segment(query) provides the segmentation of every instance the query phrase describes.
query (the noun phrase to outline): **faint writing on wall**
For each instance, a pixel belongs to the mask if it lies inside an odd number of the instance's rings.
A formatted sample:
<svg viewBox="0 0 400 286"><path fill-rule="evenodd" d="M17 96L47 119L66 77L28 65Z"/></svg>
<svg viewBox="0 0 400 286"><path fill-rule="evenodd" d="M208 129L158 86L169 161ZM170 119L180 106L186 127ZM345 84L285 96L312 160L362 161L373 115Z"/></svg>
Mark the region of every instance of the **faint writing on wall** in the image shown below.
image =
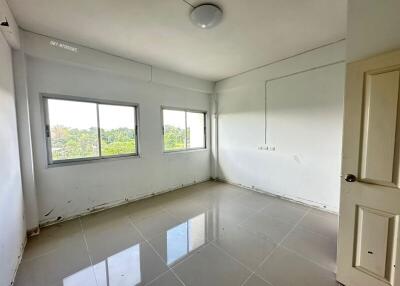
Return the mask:
<svg viewBox="0 0 400 286"><path fill-rule="evenodd" d="M51 40L50 43L50 45L56 47L60 48L73 52L77 53L78 52L78 48L71 46L68 45L54 40Z"/></svg>

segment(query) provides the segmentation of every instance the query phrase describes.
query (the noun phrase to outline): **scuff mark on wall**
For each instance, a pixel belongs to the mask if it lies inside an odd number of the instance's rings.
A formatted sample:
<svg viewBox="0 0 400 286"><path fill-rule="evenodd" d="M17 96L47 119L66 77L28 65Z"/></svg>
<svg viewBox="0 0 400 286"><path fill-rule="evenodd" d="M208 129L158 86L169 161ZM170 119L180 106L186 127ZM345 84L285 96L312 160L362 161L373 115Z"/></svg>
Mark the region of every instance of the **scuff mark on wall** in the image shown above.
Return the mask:
<svg viewBox="0 0 400 286"><path fill-rule="evenodd" d="M47 212L44 216L46 217L50 215L54 210L56 208L51 209L48 213Z"/></svg>
<svg viewBox="0 0 400 286"><path fill-rule="evenodd" d="M148 195L144 194L139 197L131 199L113 202L111 203L104 203L90 208L86 208L86 212L81 213L70 217L61 217L53 218L41 223L40 226L41 228L60 223L61 222L74 219L80 217L81 217L95 213L115 207L131 203L148 198L166 193L177 190L181 188L180 186L176 186L175 188L171 188L163 191L158 192L154 192ZM213 179L209 178L205 180L199 180L196 184L199 184ZM195 184L189 184L183 184L183 187L187 187Z"/></svg>

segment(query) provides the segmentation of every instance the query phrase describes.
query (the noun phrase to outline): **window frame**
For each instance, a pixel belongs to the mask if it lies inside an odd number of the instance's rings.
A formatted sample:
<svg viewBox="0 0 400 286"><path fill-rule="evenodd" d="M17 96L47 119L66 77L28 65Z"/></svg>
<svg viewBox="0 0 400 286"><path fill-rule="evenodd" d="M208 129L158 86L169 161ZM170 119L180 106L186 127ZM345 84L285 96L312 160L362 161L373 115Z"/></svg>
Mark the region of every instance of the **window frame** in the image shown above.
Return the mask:
<svg viewBox="0 0 400 286"><path fill-rule="evenodd" d="M167 106L161 106L161 122L162 152L166 154L175 153L187 152L196 151L207 150L208 146L207 145L207 116L208 112L204 110L200 110L184 108L175 107ZM179 111L184 111L185 113L185 140L186 138L185 145L185 149L173 150L167 151L165 150L164 137L164 110ZM188 148L187 145L188 138L187 133L187 114L188 112L195 113L200 113L204 115L204 147Z"/></svg>
<svg viewBox="0 0 400 286"><path fill-rule="evenodd" d="M40 95L40 99L42 103L43 110L42 114L43 118L43 134L46 145L47 160L47 167L71 165L109 160L127 158L136 158L140 157L139 134L139 104L135 103L125 102L110 100L106 100L94 98L81 97L55 94L41 93ZM52 156L49 115L48 102L49 99L62 100L96 104L97 124L97 135L99 147L99 156L92 157L57 160L53 160ZM135 127L135 140L136 152L132 153L114 155L102 156L101 153L101 133L99 107L100 104L109 105L133 107L134 109Z"/></svg>

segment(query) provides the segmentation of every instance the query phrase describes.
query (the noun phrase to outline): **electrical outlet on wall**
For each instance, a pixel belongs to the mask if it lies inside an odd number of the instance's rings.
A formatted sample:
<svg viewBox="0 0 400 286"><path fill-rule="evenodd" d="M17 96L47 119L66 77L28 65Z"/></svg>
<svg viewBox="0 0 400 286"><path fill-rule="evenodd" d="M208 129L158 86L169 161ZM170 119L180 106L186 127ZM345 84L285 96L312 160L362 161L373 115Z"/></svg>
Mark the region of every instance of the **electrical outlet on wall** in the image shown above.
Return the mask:
<svg viewBox="0 0 400 286"><path fill-rule="evenodd" d="M268 151L273 152L271 151L276 151L276 146L268 145L260 145L259 147L258 145L258 150L264 151Z"/></svg>

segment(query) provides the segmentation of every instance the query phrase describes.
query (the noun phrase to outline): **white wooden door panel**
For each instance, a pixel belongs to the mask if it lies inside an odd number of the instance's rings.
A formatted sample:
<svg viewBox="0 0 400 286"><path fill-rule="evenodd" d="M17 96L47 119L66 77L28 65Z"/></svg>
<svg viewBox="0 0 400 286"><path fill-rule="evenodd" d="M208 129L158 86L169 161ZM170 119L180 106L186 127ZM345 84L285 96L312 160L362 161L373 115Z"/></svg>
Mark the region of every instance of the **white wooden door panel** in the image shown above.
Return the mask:
<svg viewBox="0 0 400 286"><path fill-rule="evenodd" d="M361 179L367 181L392 185L397 184L393 175L394 169L394 157L396 133L399 89L399 71L395 70L376 74L366 74L365 80L363 128L361 166Z"/></svg>
<svg viewBox="0 0 400 286"><path fill-rule="evenodd" d="M348 286L362 286L366 285L371 286L398 285L396 278L398 271L396 273L396 265L399 255L398 247L399 239L398 231L399 227L399 216L400 212L399 199L397 191L390 187L384 187L388 193L385 199L382 199L382 190L378 190L371 184L364 184L353 197L348 195L341 202L339 234L338 249L338 270L337 277L338 281ZM347 188L343 188L342 191L350 193L352 191ZM369 217L359 217L368 213ZM377 215L377 217L371 219L371 215Z"/></svg>
<svg viewBox="0 0 400 286"><path fill-rule="evenodd" d="M341 195L338 246L338 265L337 280L347 286L400 286L400 275L396 265L400 263L399 256L399 229L400 207L399 170L399 112L400 60L400 51L398 51L349 64L347 69L343 146Z"/></svg>
<svg viewBox="0 0 400 286"><path fill-rule="evenodd" d="M394 233L393 230L395 218L393 214L386 213L376 210L361 206L358 205L356 215L357 222L356 243L356 258L355 267L367 273L375 276L380 279L390 281L391 273L391 253L393 249L391 245Z"/></svg>

